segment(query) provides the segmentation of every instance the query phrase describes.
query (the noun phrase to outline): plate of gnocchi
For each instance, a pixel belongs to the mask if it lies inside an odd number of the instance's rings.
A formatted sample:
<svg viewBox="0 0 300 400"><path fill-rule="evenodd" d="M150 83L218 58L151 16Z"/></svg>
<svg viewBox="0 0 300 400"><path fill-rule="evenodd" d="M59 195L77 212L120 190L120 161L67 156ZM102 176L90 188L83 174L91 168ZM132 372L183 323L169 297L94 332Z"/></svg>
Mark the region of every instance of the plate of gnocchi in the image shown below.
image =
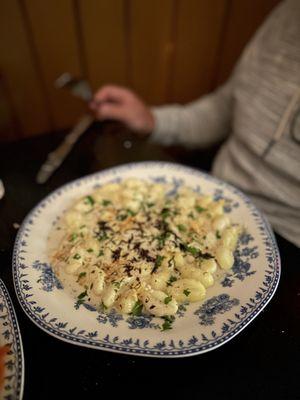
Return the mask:
<svg viewBox="0 0 300 400"><path fill-rule="evenodd" d="M74 181L56 190L38 204L25 219L16 238L13 260L14 283L19 302L29 318L43 330L59 339L75 344L108 351L154 357L182 357L203 353L219 347L241 332L267 304L275 293L280 277L280 258L273 232L264 217L243 193L223 181L191 168L176 164L161 162L141 162L115 167Z"/></svg>

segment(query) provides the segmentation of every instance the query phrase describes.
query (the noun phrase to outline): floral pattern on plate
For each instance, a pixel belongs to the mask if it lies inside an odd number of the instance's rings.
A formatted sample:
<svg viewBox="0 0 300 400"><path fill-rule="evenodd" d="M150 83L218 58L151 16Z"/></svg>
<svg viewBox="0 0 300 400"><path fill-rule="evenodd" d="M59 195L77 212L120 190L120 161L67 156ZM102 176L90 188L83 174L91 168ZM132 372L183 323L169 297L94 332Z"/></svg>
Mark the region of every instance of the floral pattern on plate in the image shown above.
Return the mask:
<svg viewBox="0 0 300 400"><path fill-rule="evenodd" d="M241 192L224 182L196 170L176 164L160 162L144 162L129 164L114 168L79 179L64 186L51 194L33 209L22 224L17 237L14 252L13 268L15 285L18 298L25 312L38 326L57 338L76 344L110 351L157 357L178 357L202 353L213 349L225 343L239 333L247 324L251 322L270 300L278 285L280 274L280 260L275 238L268 223L247 197ZM206 299L200 304L183 305L180 309L172 330L161 332L161 319L144 316L139 317L123 316L113 311L106 314L100 313L86 304L74 308L74 299L65 292L52 272L47 254L47 238L52 225L56 223L58 215L75 199L86 194L105 183L118 181L130 177L134 177L173 184L173 193L184 183L200 193L209 193L216 198L224 198L226 210L234 222L243 222L246 226L246 233L240 239L239 245L235 253L235 263L232 271L213 287L209 288Z"/></svg>
<svg viewBox="0 0 300 400"><path fill-rule="evenodd" d="M4 284L0 279L0 346L8 346L9 349L4 359L4 381L2 389L0 389L0 399L13 400L22 399L24 378L24 361L21 336L18 325L15 312L9 294Z"/></svg>

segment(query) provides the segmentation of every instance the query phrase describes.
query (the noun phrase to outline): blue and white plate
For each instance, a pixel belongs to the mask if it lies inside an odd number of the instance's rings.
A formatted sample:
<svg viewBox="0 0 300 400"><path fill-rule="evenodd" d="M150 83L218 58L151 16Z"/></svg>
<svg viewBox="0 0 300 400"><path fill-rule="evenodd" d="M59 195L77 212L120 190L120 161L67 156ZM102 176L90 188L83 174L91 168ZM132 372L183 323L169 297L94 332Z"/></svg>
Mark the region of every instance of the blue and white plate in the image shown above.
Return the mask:
<svg viewBox="0 0 300 400"><path fill-rule="evenodd" d="M4 381L3 386L0 390L0 399L9 400L9 399L14 400L22 399L24 379L24 361L21 337L15 312L9 295L4 283L0 279L0 346L9 346L9 350L4 359Z"/></svg>
<svg viewBox="0 0 300 400"><path fill-rule="evenodd" d="M13 264L14 282L18 298L25 312L35 324L48 333L64 341L97 349L130 354L159 357L180 357L203 353L221 346L239 333L252 321L271 299L278 285L280 274L280 260L277 246L271 228L264 218L247 197L235 188L213 177L190 168L171 163L157 162L130 163L79 179L64 186L52 193L34 208L26 218L20 229L15 243ZM247 232L241 238L235 254L235 262L232 272L207 291L207 297L203 302L180 307L172 331L160 331L161 319L143 316L139 317L123 316L112 311L108 314L100 313L87 304L76 308L75 301L64 289L53 273L47 255L47 237L63 211L71 205L74 200L89 193L94 189L105 183L118 181L129 177L135 177L158 182L167 182L173 184L175 190L182 184L188 185L198 192L212 194L215 199L224 198L226 202L225 210L229 213L232 220L246 226Z"/></svg>

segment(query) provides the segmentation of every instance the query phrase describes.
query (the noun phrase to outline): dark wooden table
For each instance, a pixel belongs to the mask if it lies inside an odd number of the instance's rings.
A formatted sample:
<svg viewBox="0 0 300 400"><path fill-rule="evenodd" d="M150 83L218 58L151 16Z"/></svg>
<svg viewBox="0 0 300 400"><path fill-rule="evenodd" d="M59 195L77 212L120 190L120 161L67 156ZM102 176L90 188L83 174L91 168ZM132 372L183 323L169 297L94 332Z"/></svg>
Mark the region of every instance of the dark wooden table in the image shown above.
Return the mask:
<svg viewBox="0 0 300 400"><path fill-rule="evenodd" d="M186 398L229 399L233 398L246 399L300 399L300 270L298 249L278 236L278 242L282 259L282 274L278 290L269 305L249 326L230 342L214 351L197 356L180 359L155 359L122 355L80 347L60 341L48 335L33 324L21 309L14 291L11 268L11 256L16 233L13 223L20 223L33 206L50 192L68 181L105 168L132 161L156 159L176 161L209 171L216 149L189 152L178 148L163 149L142 139L136 139L119 124L95 125L80 141L62 166L45 185L40 186L35 183L35 176L46 156L62 139L63 133L51 134L18 142L0 145L0 175L6 187L6 196L0 203L0 273L11 295L16 311L22 335L25 358L25 383L24 400L41 399L94 399L118 393L139 398L147 395L172 397L175 393ZM133 147L126 149L124 145L125 140L130 140Z"/></svg>

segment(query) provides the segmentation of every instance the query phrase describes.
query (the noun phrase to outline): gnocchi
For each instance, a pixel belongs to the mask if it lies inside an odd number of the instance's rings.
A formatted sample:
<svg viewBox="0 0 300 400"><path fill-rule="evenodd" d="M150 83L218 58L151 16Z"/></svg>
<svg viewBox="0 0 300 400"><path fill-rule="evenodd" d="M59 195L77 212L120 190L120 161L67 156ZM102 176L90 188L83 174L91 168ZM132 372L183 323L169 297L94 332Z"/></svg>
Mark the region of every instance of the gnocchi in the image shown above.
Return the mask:
<svg viewBox="0 0 300 400"><path fill-rule="evenodd" d="M170 195L170 188L167 184L153 183L131 178L118 183L110 183L102 186L92 193L78 200L65 214L62 225L63 237L53 256L53 267L60 279L71 282L75 289L79 304L85 302L105 311L112 308L123 314L138 315L142 312L159 317L174 316L181 303L202 301L217 278L218 272L230 270L234 263L233 253L236 247L241 230L239 226L232 224L228 215L224 213L224 200L214 201L211 196L202 196L187 187L180 188L177 193Z"/></svg>

